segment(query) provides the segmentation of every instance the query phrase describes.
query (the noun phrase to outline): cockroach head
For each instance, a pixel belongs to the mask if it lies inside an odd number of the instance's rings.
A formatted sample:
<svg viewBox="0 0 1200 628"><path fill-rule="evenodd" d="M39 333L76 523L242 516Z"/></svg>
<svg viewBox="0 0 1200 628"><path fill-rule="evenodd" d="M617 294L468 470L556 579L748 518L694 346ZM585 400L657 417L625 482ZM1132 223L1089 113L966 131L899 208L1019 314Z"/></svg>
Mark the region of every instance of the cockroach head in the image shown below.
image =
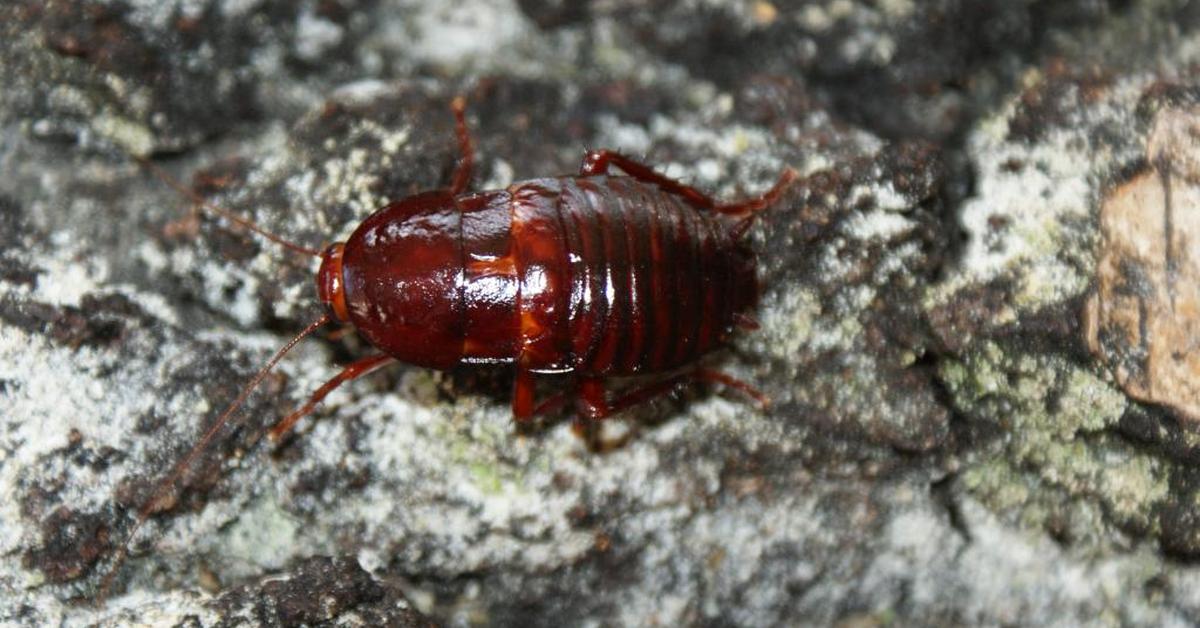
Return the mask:
<svg viewBox="0 0 1200 628"><path fill-rule="evenodd" d="M326 305L334 319L340 322L346 322L349 318L345 296L343 277L343 259L344 243L335 243L326 248L321 255L322 262L316 278L319 301Z"/></svg>

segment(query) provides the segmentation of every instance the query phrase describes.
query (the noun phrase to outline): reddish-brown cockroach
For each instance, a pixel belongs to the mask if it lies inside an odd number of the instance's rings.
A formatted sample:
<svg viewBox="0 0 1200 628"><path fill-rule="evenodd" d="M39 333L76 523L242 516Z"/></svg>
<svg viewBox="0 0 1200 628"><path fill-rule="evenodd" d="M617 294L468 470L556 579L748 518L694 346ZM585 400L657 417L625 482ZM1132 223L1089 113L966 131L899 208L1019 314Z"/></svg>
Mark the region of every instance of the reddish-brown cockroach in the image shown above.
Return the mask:
<svg viewBox="0 0 1200 628"><path fill-rule="evenodd" d="M797 174L787 168L768 192L752 199L725 204L612 150L587 151L578 175L521 181L500 190L468 193L473 161L472 142L464 120L465 100L458 96L452 104L461 156L448 188L421 193L386 205L364 220L347 240L318 251L285 240L202 200L147 161L142 163L198 204L293 251L321 258L316 280L319 299L329 310L284 346L262 368L151 495L117 553L101 588L104 593L127 552L127 545L161 500L278 361L303 338L329 322L347 323L379 351L350 364L313 394L307 402L269 430L277 440L335 388L395 360L441 370L464 364L513 364L516 372L511 411L517 421L559 409L574 398L580 419L601 419L695 380L722 383L766 403L763 394L726 374L689 365L723 344L735 328L755 326L748 313L758 300L757 262L742 238L758 212L776 202ZM578 386L535 403L536 374L573 373ZM605 384L614 377L658 374L659 380L610 399ZM625 176L609 175L610 166L623 171Z"/></svg>

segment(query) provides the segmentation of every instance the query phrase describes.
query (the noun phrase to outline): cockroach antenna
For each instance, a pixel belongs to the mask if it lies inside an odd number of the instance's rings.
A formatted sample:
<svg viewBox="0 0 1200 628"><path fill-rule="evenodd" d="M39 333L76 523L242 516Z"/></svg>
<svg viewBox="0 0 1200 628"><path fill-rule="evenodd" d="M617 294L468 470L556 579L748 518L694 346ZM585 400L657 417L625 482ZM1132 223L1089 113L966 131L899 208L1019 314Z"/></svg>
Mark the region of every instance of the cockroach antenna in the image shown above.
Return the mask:
<svg viewBox="0 0 1200 628"><path fill-rule="evenodd" d="M139 510L136 521L119 546L108 570L102 579L97 597L98 603L102 604L107 597L114 578L127 555L129 547L135 535L152 514L158 509L159 503L183 476L201 453L209 446L237 410L277 363L296 345L303 339L331 320L329 315L325 314L311 323L307 327L278 350L247 384L236 398L205 432L184 458L179 461L168 475L159 482Z"/></svg>
<svg viewBox="0 0 1200 628"><path fill-rule="evenodd" d="M271 370L295 345L321 327L332 320L328 313L311 323L302 331L279 349L245 386L237 397L205 432L184 458L177 463L169 475L159 481L152 492L139 509L135 522L118 547L108 571L101 580L97 601L102 604L107 597L115 577L128 554L130 544L137 533L152 514L159 509L160 503L188 470L200 454L210 446L218 434ZM300 245L268 231L249 220L207 201L145 156L129 155L141 166L161 180L168 186L200 207L293 252L319 258L323 257L319 251Z"/></svg>
<svg viewBox="0 0 1200 628"><path fill-rule="evenodd" d="M265 230L253 222L223 208L208 202L197 193L183 184L148 158L136 155L132 157L144 168L159 178L167 185L197 205L241 227L283 247L291 251L313 257L321 258L320 251L294 243L280 236Z"/></svg>

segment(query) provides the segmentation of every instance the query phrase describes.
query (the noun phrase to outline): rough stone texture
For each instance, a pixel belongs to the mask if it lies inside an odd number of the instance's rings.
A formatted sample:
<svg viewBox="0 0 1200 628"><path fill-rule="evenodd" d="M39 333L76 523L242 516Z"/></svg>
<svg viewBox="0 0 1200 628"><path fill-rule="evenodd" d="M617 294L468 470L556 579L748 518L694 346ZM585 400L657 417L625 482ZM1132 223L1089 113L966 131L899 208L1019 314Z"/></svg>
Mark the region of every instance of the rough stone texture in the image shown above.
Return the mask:
<svg viewBox="0 0 1200 628"><path fill-rule="evenodd" d="M399 628L428 628L437 624L413 609L398 585L374 579L352 559L311 558L298 561L289 571L235 587L214 596L208 596L187 592L174 592L166 602L151 595L133 594L112 602L111 611L101 624L117 626L143 623L160 625L229 627L245 625L264 626L329 625L344 626L393 626Z"/></svg>
<svg viewBox="0 0 1200 628"><path fill-rule="evenodd" d="M1089 351L1082 315L1090 297L1115 293L1102 271L1121 241L1102 226L1105 200L1164 167L1192 186L1193 144L1163 121L1194 109L1200 89L1199 9L1187 2L825 2L462 0L450 2L96 0L6 3L0 17L0 419L0 622L22 624L420 624L740 624L1187 624L1199 614L1200 450L1182 398L1147 400L1111 373L1122 354ZM519 430L508 415L509 374L500 369L439 374L401 365L343 388L280 447L260 444L262 431L365 347L353 336L309 339L287 358L142 528L105 604L88 604L149 491L271 352L317 314L310 263L199 211L128 155L150 155L202 197L307 246L341 238L383 201L446 183L456 158L448 98L467 95L479 153L478 188L575 170L584 147L617 147L728 199L765 189L787 164L805 176L752 232L765 284L760 331L742 336L713 363L762 387L776 403L764 412L723 391L686 391L605 425L615 449L592 453L559 416ZM1175 215L1196 213L1181 193Z"/></svg>

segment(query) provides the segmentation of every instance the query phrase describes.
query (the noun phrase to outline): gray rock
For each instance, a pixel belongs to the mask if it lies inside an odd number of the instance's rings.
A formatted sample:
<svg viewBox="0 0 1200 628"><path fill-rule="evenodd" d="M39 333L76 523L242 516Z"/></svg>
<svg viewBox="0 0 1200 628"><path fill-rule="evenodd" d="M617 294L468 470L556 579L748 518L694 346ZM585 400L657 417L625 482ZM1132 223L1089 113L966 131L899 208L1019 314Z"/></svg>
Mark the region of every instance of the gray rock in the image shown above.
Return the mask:
<svg viewBox="0 0 1200 628"><path fill-rule="evenodd" d="M1151 120L1197 86L1197 14L1183 3L1014 3L979 13L980 2L521 2L19 1L0 9L0 441L0 622L19 624L422 624L739 624L1049 624L1186 623L1200 612L1195 567L1175 559L1197 555L1195 433L1170 404L1150 405L1121 386L1104 354L1090 353L1080 318L1104 243L1097 209L1105 192L1143 169ZM366 347L353 336L311 338L291 353L183 476L135 538L108 600L94 599L133 520L159 482L273 351L318 314L311 262L206 213L136 164L146 154L205 199L308 247L340 239L385 201L446 184L456 157L448 99L467 96L478 153L477 188L574 171L584 147L617 147L726 199L763 191L787 165L804 177L752 232L765 285L758 332L739 336L712 364L762 387L775 403L762 411L731 391L690 389L608 422L603 436L620 445L599 453L575 436L565 415L520 428L509 415L510 374L500 369L435 373L401 365L343 387L278 447L261 441L265 430Z"/></svg>

